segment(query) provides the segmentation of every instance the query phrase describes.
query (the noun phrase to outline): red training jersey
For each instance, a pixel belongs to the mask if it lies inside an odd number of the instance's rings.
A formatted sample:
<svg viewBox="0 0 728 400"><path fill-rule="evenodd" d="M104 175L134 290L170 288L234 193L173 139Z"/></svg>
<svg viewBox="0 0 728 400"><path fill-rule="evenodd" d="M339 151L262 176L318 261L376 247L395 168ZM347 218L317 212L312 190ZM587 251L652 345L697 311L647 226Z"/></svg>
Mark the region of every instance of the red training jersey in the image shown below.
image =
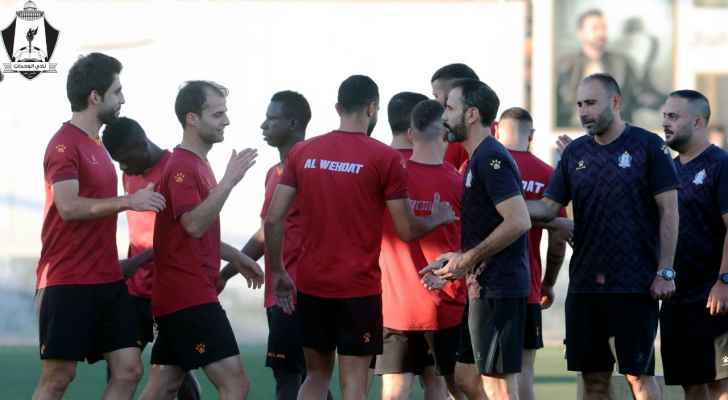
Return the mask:
<svg viewBox="0 0 728 400"><path fill-rule="evenodd" d="M65 284L98 284L115 282L123 279L119 264L116 243L116 214L100 218L85 220L65 221L61 218L54 201L53 184L67 180L78 180L78 197L97 199L112 198L117 196L117 176L109 155L101 143L91 138L81 129L67 121L51 139L46 149L43 164L44 169L45 195L44 218L41 235L42 247L36 273L36 289Z"/></svg>
<svg viewBox="0 0 728 400"><path fill-rule="evenodd" d="M382 223L387 200L407 198L406 174L400 153L364 134L355 132L334 131L296 144L288 155L281 184L296 188L296 196L301 212L304 235L301 242L301 253L298 265L297 284L300 291L309 295L326 298L351 298L381 294L381 275L378 261L381 243Z"/></svg>
<svg viewBox="0 0 728 400"><path fill-rule="evenodd" d="M518 167L522 180L525 200L538 200L542 198L552 176L554 169L550 166L529 152L509 150ZM528 300L529 304L540 304L541 292L542 264L540 254L540 245L543 229L535 227L530 229L528 236L528 248L531 279L530 290ZM565 210L561 209L560 216L566 216Z"/></svg>
<svg viewBox="0 0 728 400"><path fill-rule="evenodd" d="M293 281L296 282L297 264L301 249L301 239L304 234L301 225L301 213L295 200L294 203L290 208L285 222L283 248L283 262L287 272ZM283 167L280 163L270 168L266 176L265 185L265 197L263 206L260 215L263 220L266 217L269 206L277 186L280 182L283 174ZM269 268L270 262L267 250L264 254L265 277L264 294L264 307L268 308L276 304L271 288L271 277Z"/></svg>
<svg viewBox="0 0 728 400"><path fill-rule="evenodd" d="M382 271L382 294L384 326L391 329L402 330L437 330L453 327L461 323L466 300L466 290L464 281L460 280L447 284L441 290L429 291L421 284L419 271L443 253L460 250L460 223L443 225L418 240L408 243L401 240L396 233L391 215L387 212L383 231L380 260ZM451 164L429 165L409 160L407 164L407 182L410 204L416 216L429 216L432 211L432 200L435 193L439 193L441 201L450 203L456 215L460 215L462 191L462 177Z"/></svg>
<svg viewBox="0 0 728 400"><path fill-rule="evenodd" d="M465 170L466 165L469 159L469 155L461 143L449 143L444 156L444 160L448 162L454 166L457 170L461 172Z"/></svg>
<svg viewBox="0 0 728 400"><path fill-rule="evenodd" d="M166 198L166 208L156 217L153 243L155 255L155 268L153 272L152 307L154 316L163 316L196 305L218 302L216 284L219 275L220 259L220 225L218 217L209 227L203 236L197 239L189 235L180 221L182 215L192 210L207 198L211 189L217 184L214 174L208 162L190 151L176 147L166 165L160 183L160 193Z"/></svg>
<svg viewBox="0 0 728 400"><path fill-rule="evenodd" d="M130 258L153 248L154 228L156 213L149 211L143 212L128 210L126 214L128 225L130 242L127 255ZM172 153L165 150L159 160L150 168L141 175L133 175L123 174L122 181L126 193L132 194L144 188L150 183L154 184L155 190L159 190L159 184L165 167ZM150 299L152 295L152 289L154 258L147 263L139 267L133 276L126 280L129 293L135 296Z"/></svg>

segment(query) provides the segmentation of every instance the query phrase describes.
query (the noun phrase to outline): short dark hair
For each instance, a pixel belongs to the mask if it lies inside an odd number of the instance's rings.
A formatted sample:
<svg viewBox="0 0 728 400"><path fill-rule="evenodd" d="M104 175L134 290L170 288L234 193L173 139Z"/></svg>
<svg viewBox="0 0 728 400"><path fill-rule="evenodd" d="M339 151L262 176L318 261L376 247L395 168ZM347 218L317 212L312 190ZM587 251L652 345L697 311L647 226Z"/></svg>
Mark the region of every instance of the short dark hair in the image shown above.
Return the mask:
<svg viewBox="0 0 728 400"><path fill-rule="evenodd" d="M499 119L501 120L506 119L511 119L520 122L526 122L532 124L533 120L531 115L526 109L519 107L513 107L509 108L502 112Z"/></svg>
<svg viewBox="0 0 728 400"><path fill-rule="evenodd" d="M338 90L338 94L337 101L344 113L351 113L361 111L370 104L379 100L378 86L370 77L363 75L352 75L342 82Z"/></svg>
<svg viewBox="0 0 728 400"><path fill-rule="evenodd" d="M461 79L454 81L451 89L460 88L462 92L462 100L466 108L473 107L477 108L479 112L481 125L488 127L492 124L496 117L500 103L498 96L488 85L480 81L471 79Z"/></svg>
<svg viewBox="0 0 728 400"><path fill-rule="evenodd" d="M283 112L286 117L297 121L302 130L305 130L311 118L311 111L309 103L303 95L294 91L287 90L275 93L270 100L272 102L280 102L283 106Z"/></svg>
<svg viewBox="0 0 728 400"><path fill-rule="evenodd" d="M393 133L398 133L405 132L410 126L412 112L416 105L422 101L427 100L427 96L419 93L411 92L400 92L392 97L388 105L387 113L390 126Z"/></svg>
<svg viewBox="0 0 728 400"><path fill-rule="evenodd" d="M92 91L96 91L100 96L104 95L114 82L115 75L121 73L122 65L116 58L100 53L95 52L79 58L72 66L68 73L66 89L68 98L73 112L77 112L84 111L88 106L88 97Z"/></svg>
<svg viewBox="0 0 728 400"><path fill-rule="evenodd" d="M580 29L582 28L585 20L590 17L599 17L603 18L604 16L603 12L601 10L597 9L590 9L580 14L577 20L577 28Z"/></svg>
<svg viewBox="0 0 728 400"><path fill-rule="evenodd" d="M417 104L412 111L411 116L411 126L418 131L423 131L444 114L444 108L437 100L425 99Z"/></svg>
<svg viewBox="0 0 728 400"><path fill-rule="evenodd" d="M144 130L138 122L130 118L124 117L120 117L105 126L102 139L104 145L108 152L113 156L122 148L132 143L136 143L147 138Z"/></svg>
<svg viewBox="0 0 728 400"><path fill-rule="evenodd" d="M592 81L596 81L600 82L607 91L612 95L621 96L621 90L617 82L611 75L604 73L596 73L583 78L582 82Z"/></svg>
<svg viewBox="0 0 728 400"><path fill-rule="evenodd" d="M695 111L699 115L704 118L706 126L708 124L711 114L710 105L708 99L701 93L695 90L684 89L674 91L669 94L669 97L677 97L685 99L688 103Z"/></svg>
<svg viewBox="0 0 728 400"><path fill-rule="evenodd" d="M433 75L431 79L431 83L439 79L443 80L464 79L468 79L479 80L479 78L475 71L467 65L462 63L454 63L442 67L437 70Z"/></svg>
<svg viewBox="0 0 728 400"><path fill-rule="evenodd" d="M196 80L185 82L178 92L175 103L175 112L179 121L184 128L186 125L186 115L191 112L200 115L206 104L208 93L212 93L222 97L227 97L228 93L228 89L212 81Z"/></svg>

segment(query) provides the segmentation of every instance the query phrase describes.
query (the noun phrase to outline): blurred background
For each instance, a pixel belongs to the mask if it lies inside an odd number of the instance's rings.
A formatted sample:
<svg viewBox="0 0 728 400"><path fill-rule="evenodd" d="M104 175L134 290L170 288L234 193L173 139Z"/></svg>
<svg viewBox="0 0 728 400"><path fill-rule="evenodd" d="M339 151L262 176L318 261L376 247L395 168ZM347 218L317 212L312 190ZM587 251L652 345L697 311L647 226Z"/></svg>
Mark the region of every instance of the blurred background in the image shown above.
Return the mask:
<svg viewBox="0 0 728 400"><path fill-rule="evenodd" d="M42 159L48 140L71 114L64 87L68 69L79 55L97 50L115 56L125 65L121 77L126 103L120 112L139 121L155 143L170 149L181 140L181 130L173 111L174 97L183 80L212 79L230 88L228 106L231 122L224 142L215 146L209 157L218 177L222 175L230 150L254 146L259 152L258 162L230 197L222 213L223 240L241 247L258 226L265 171L278 161L278 153L263 142L259 128L272 93L286 89L301 92L311 104L313 115L308 131L309 138L337 128L338 119L334 107L338 84L350 74L368 74L378 83L381 96L379 122L372 136L388 144L390 137L385 105L393 94L407 90L431 95L430 78L437 68L456 61L468 64L499 94L502 110L516 105L532 110L536 131L532 151L552 164L556 162L554 140L558 134L581 135L573 104L575 84L588 73L602 71L616 75L629 99L623 117L661 135L659 106L672 89L697 88L711 99L713 111L714 141L725 144L724 126L728 125L728 49L728 0L631 0L391 1L367 0L313 1L300 0L260 1L80 0L36 1L32 4L60 34L50 61L56 64L56 73L42 73L30 80L18 73L6 72L9 56L3 47L0 56L4 80L0 81L0 129L4 142L0 165L0 345L34 345L38 340L32 301L44 201ZM261 291L247 290L241 278L234 278L221 297L241 343L263 343L267 333ZM563 340L563 302L568 275L566 265L560 277L558 303L544 314L545 339L553 345ZM17 12L32 5L24 1L0 0L0 30L12 24ZM126 217L119 215L118 246L121 254L127 254Z"/></svg>

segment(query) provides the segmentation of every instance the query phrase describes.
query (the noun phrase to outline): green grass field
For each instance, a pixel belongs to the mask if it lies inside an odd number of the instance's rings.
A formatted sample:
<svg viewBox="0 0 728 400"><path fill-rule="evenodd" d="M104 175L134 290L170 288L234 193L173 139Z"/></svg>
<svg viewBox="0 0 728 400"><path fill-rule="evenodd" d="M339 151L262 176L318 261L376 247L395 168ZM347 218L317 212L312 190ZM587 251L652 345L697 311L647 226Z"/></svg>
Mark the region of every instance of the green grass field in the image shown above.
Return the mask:
<svg viewBox="0 0 728 400"><path fill-rule="evenodd" d="M40 372L40 364L35 347L0 347L0 380L3 384L0 388L0 398L10 400L30 398ZM536 366L536 399L557 399L576 398L576 374L566 371L562 349L550 347L538 351ZM240 350L244 365L252 384L250 399L273 399L274 387L272 373L264 365L264 346L241 345ZM100 362L93 365L79 364L76 377L65 398L74 400L99 399L105 385L105 363ZM196 374L203 388L203 398L210 399L217 398L214 388L199 369ZM379 379L375 379L370 398L378 400L381 386ZM412 397L414 399L422 399L422 391L416 390ZM149 348L144 354L145 369L149 362ZM334 397L338 398L338 384L333 382ZM146 374L140 387L146 382Z"/></svg>

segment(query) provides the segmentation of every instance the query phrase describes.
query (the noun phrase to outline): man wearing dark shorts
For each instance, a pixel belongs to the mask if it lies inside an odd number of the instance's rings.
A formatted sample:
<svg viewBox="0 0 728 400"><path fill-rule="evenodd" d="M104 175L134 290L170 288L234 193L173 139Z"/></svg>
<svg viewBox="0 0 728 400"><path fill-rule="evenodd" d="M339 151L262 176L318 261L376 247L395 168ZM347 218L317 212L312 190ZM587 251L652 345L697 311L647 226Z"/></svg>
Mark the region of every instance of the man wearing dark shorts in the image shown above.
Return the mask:
<svg viewBox="0 0 728 400"><path fill-rule="evenodd" d="M382 320L381 277L378 262L385 208L390 211L399 235L408 240L413 240L454 219L451 207L434 196L432 216L415 218L407 201L406 178L402 157L398 152L369 137L377 121L379 93L377 85L368 77L354 74L340 85L336 108L341 120L339 129L297 144L289 153L282 179L275 192L264 223L266 249L271 257L271 284L278 304L288 313L293 311L293 291L298 288L296 308L300 314L307 376L299 392L299 399L320 399L326 396L335 360L335 350L339 355L340 381L344 399L364 398L366 392L368 370L373 356L382 352ZM282 248L286 216L294 199L304 216L302 248L295 285L283 267Z"/></svg>
<svg viewBox="0 0 728 400"><path fill-rule="evenodd" d="M260 215L261 219L261 226L245 245L242 252L255 260L265 256L264 305L267 317L269 330L265 365L272 369L276 384L276 400L295 400L305 375L305 364L297 313L287 314L276 304L270 285L270 265L269 254L265 250L262 221L266 216L274 191L281 179L288 152L297 143L304 140L306 128L311 118L311 107L303 95L292 91L282 91L273 95L268 106L265 119L261 126L264 141L279 151L280 162L270 168L266 175L264 201ZM303 232L301 228L301 214L295 204L289 212L286 221L283 255L287 271L295 283L296 277L296 261L302 251L300 243ZM239 272L231 265L227 265L221 272L217 290L222 290L229 279Z"/></svg>
<svg viewBox="0 0 728 400"><path fill-rule="evenodd" d="M680 225L675 261L676 291L670 299L663 301L660 315L661 349L665 381L667 385L682 385L687 400L728 398L728 276L728 258L726 242L726 227L728 223L728 153L709 143L707 128L711 113L708 101L701 93L691 90L680 90L671 93L663 107L663 123L667 145L680 154L674 160L680 183L678 194Z"/></svg>
<svg viewBox="0 0 728 400"><path fill-rule="evenodd" d="M39 310L40 355L43 364L40 379L33 395L33 399L60 399L73 378L78 360L93 363L104 358L111 370L111 377L103 397L109 399L131 399L142 373L134 310L126 289L119 265L116 244L116 213L129 209L158 212L165 207L164 197L148 188L131 195L118 197L116 172L99 138L100 127L117 118L124 99L119 78L122 67L118 60L100 53L92 53L76 61L69 72L67 83L67 93L73 115L51 139L45 152L44 169L46 195L45 214L42 232L42 249L37 271L36 300Z"/></svg>
<svg viewBox="0 0 728 400"><path fill-rule="evenodd" d="M421 376L426 399L448 398L448 391L457 399L463 398L455 386L453 376L460 336L460 324L462 320L466 294L463 280L449 283L440 291L429 292L422 286L418 272L442 253L460 250L460 224L448 224L415 241L407 243L398 238L391 219L387 214L384 224L380 261L382 272L382 289L384 336L383 354L377 357L376 371L382 376L382 400L394 400L408 398L415 374ZM459 216L462 191L462 177L453 166L442 161L447 144L443 139L445 130L442 119L444 108L435 101L414 93L401 93L393 97L388 108L389 122L395 136L409 136L413 143L412 155L406 162L408 191L411 205L416 215L429 215L433 195L439 192L441 200L451 203L455 212Z"/></svg>
<svg viewBox="0 0 728 400"><path fill-rule="evenodd" d="M525 316L529 282L526 234L531 225L521 188L521 180L516 164L506 149L493 136L490 128L497 114L499 103L496 93L483 82L470 79L454 81L448 96L444 120L452 137L462 142L470 157L465 173L462 206L462 253L446 253L420 273L425 274L429 272L446 279L458 279L467 274L469 300L468 321L474 361L480 373L483 390L489 399L503 399L517 396L516 374L521 370ZM427 274L423 277L427 285Z"/></svg>
<svg viewBox="0 0 728 400"><path fill-rule="evenodd" d="M528 233L528 247L530 274L530 288L526 313L522 370L518 377L519 400L534 400L533 383L536 351L543 347L542 322L542 310L550 307L554 300L554 286L564 258L567 238L558 230L549 230L547 254L546 258L547 266L542 280L542 267L540 246L543 230L543 226L534 226ZM506 109L501 115L498 124L498 139L508 150L514 159L522 177L524 196L526 200L537 200L542 198L553 173L553 168L538 158L529 151L534 132L532 117L527 110L517 107ZM565 210L561 209L560 216L552 222L570 223L562 220L566 217Z"/></svg>
<svg viewBox="0 0 728 400"><path fill-rule="evenodd" d="M201 367L216 388L221 399L244 399L250 386L240 359L238 347L228 319L218 300L216 286L218 278L221 258L231 262L250 280L253 288L263 284L263 273L254 261L220 240L220 225L219 214L232 189L237 185L254 162L257 153L250 148L237 153L233 150L223 177L218 184L206 156L213 145L223 140L224 130L229 123L226 104L227 89L213 82L205 81L189 81L180 89L175 102L175 112L183 128L183 142L175 148L162 174L159 191L167 198L168 207L156 217L153 239L155 266L152 290L152 309L158 328L158 335L152 350L150 381L142 395L142 399L174 398L187 372Z"/></svg>
<svg viewBox="0 0 728 400"><path fill-rule="evenodd" d="M142 127L133 119L122 117L105 126L102 142L112 158L119 163L120 168L123 172L122 181L125 193L132 194L149 186L158 189L162 173L171 155L170 151L162 149L148 139ZM154 340L154 323L151 307L151 301L154 263L153 258L153 236L156 214L152 212L140 212L130 210L126 212L129 234L128 258L121 261L121 267L136 314L139 325L142 349ZM178 395L178 400L192 400L200 398L199 387L191 372L186 375Z"/></svg>
<svg viewBox="0 0 728 400"><path fill-rule="evenodd" d="M616 357L620 373L625 375L635 397L639 399L659 398L659 389L654 378L654 341L657 329L658 300L668 298L675 290L673 265L678 227L677 194L677 178L668 148L656 134L622 122L619 113L621 102L620 89L612 77L605 74L596 74L585 77L579 86L576 105L583 125L589 134L576 139L566 147L543 200L527 202L531 216L537 220L549 220L557 216L560 209L573 200L574 218L574 254L571 259L569 289L566 301L566 350L568 370L583 372L585 399L603 398L609 394L609 383ZM610 345L613 339L615 355Z"/></svg>

